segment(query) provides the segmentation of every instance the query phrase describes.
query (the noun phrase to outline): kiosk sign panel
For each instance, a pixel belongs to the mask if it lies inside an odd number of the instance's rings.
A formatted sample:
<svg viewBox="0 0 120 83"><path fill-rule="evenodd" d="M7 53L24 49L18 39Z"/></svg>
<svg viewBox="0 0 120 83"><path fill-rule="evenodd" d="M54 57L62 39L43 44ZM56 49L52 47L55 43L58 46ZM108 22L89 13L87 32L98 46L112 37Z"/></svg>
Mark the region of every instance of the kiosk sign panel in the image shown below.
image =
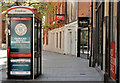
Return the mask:
<svg viewBox="0 0 120 83"><path fill-rule="evenodd" d="M17 48L22 49L30 49L30 24L29 26L30 22L30 19L32 18L11 18L11 48L14 49L19 49Z"/></svg>
<svg viewBox="0 0 120 83"><path fill-rule="evenodd" d="M11 70L13 70L9 73L12 75L17 76L26 76L31 74L30 69L30 59L24 58L12 58L11 61Z"/></svg>
<svg viewBox="0 0 120 83"><path fill-rule="evenodd" d="M31 47L31 33L30 35L31 29L30 31L31 25L30 26L31 22L31 18L27 17L13 17L9 20L11 20L11 35L10 50L11 50L10 53L10 64L11 62L10 69L10 75L13 76L30 76L31 74L31 51L30 53Z"/></svg>

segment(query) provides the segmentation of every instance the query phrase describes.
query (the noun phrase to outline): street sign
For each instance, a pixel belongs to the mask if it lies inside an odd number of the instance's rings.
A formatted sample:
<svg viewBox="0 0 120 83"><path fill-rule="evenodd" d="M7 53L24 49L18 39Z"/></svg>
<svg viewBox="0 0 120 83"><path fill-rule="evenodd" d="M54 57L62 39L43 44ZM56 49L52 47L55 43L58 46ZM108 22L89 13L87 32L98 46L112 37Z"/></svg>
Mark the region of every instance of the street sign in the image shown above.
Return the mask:
<svg viewBox="0 0 120 83"><path fill-rule="evenodd" d="M83 28L88 27L89 23L89 18L87 17L78 17L78 27L79 27Z"/></svg>

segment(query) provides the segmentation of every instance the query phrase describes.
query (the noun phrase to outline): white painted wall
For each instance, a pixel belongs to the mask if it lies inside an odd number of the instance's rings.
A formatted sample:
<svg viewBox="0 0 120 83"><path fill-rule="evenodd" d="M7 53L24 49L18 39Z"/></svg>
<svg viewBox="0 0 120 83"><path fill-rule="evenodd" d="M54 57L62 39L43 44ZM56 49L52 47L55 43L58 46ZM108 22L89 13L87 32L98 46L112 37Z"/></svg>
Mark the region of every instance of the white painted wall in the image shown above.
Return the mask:
<svg viewBox="0 0 120 83"><path fill-rule="evenodd" d="M78 25L76 20L75 22L68 24L63 27L51 30L52 31L48 31L48 44L47 46L45 41L45 44L43 46L43 50L45 50L55 52L62 53L66 54L73 55L77 56L77 31ZM56 39L57 41L56 34L57 32L58 34L58 49L56 46L57 44ZM61 49L60 46L60 31L61 33Z"/></svg>
<svg viewBox="0 0 120 83"><path fill-rule="evenodd" d="M75 22L65 25L65 36L64 34L65 38L64 41L65 39L64 44L65 42L64 47L64 53L67 54L73 55L77 56L77 31L78 25L76 20Z"/></svg>
<svg viewBox="0 0 120 83"><path fill-rule="evenodd" d="M64 32L63 34L64 30L64 27L62 27L60 28L54 29L50 31L48 31L48 44L47 46L45 41L45 44L43 46L43 50L52 51L53 52L64 53ZM58 48L56 47L57 43L56 41L57 41L56 33L58 33ZM61 33L61 49L60 46L60 31Z"/></svg>

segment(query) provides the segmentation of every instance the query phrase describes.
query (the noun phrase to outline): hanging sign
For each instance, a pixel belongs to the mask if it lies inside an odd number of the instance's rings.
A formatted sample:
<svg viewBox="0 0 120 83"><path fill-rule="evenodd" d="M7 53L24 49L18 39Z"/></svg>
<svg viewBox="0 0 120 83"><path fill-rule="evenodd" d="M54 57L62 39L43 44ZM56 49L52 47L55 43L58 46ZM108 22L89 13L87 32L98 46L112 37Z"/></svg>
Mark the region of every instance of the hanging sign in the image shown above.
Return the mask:
<svg viewBox="0 0 120 83"><path fill-rule="evenodd" d="M65 18L64 14L56 14L56 19L59 20L65 20Z"/></svg>

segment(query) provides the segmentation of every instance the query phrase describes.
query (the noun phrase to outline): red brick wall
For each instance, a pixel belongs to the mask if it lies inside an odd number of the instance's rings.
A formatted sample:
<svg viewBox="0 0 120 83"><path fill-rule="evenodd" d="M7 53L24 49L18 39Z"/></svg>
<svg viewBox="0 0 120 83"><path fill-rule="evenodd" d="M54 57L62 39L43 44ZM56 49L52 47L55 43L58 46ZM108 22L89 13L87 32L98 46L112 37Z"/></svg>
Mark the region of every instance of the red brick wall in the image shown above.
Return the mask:
<svg viewBox="0 0 120 83"><path fill-rule="evenodd" d="M91 5L90 2L78 2L78 17L90 17L90 9Z"/></svg>
<svg viewBox="0 0 120 83"><path fill-rule="evenodd" d="M2 43L5 43L5 36L6 38L5 33L5 21L2 21Z"/></svg>
<svg viewBox="0 0 120 83"><path fill-rule="evenodd" d="M46 31L43 31L43 44L45 44L45 32L46 32L46 45L48 45L48 31L56 28L60 28L61 27L65 25L65 23L60 23L56 22L59 20L56 20L55 15L53 15L48 12L47 14L48 16L46 21L47 23L47 24L51 25L49 24L53 24L54 21L56 26L57 25L56 27L54 26L51 28L46 30ZM53 4L58 8L54 9L52 10L54 10L53 13L56 14L60 14L60 10L61 12L60 8L62 4L62 14L65 14L65 2L53 2ZM58 11L58 12L57 13L57 11Z"/></svg>
<svg viewBox="0 0 120 83"><path fill-rule="evenodd" d="M6 13L3 13L1 17L2 17L2 28L0 29L1 33L0 32L1 35L0 40L2 40L2 43L5 43L5 36L6 38L5 33L5 21L3 21L3 17L4 18ZM2 44L0 42L0 48L2 48Z"/></svg>

